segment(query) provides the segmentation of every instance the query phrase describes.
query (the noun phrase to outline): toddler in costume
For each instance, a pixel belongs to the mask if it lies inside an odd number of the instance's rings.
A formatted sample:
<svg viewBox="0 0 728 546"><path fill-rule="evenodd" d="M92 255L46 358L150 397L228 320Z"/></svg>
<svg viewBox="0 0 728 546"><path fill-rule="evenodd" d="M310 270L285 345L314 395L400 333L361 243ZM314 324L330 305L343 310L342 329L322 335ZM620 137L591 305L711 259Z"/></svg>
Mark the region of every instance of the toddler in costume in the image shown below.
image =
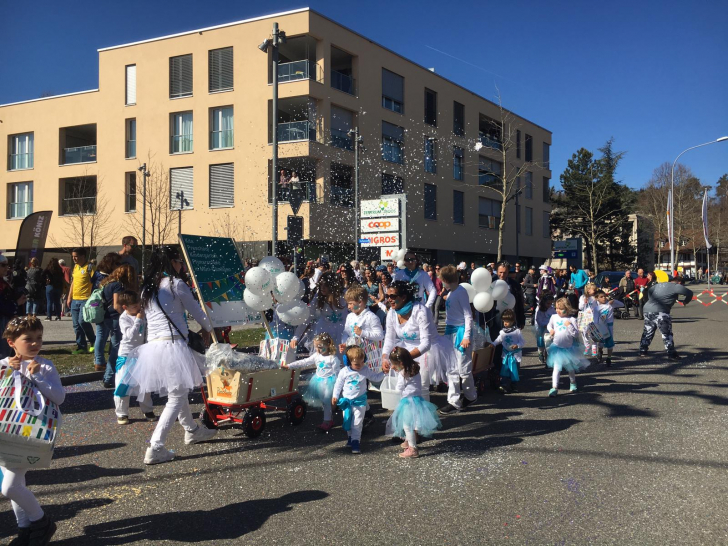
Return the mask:
<svg viewBox="0 0 728 546"><path fill-rule="evenodd" d="M320 333L314 337L314 345L315 353L307 358L282 366L287 369L316 369L316 373L309 381L308 385L303 391L303 397L307 404L313 407L323 408L323 421L318 428L327 433L333 426L332 409L331 401L336 378L341 368L341 363L335 352L334 342L328 333Z"/></svg>
<svg viewBox="0 0 728 546"><path fill-rule="evenodd" d="M118 300L124 310L119 319L119 326L122 333L122 338L116 363L116 371L115 376L116 388L114 394L114 399L118 424L125 425L129 423L129 410L130 396L138 393L138 388L131 388L123 382L128 372L126 365L128 353L145 342L146 323L138 294L132 291L124 291L119 295ZM139 403L140 408L147 420L153 421L156 417L153 411L153 406L150 392L146 393Z"/></svg>
<svg viewBox="0 0 728 546"><path fill-rule="evenodd" d="M493 342L494 347L503 344L502 363L502 367L500 373L502 380L499 390L504 393L509 393L513 391L515 383L519 382L519 376L518 369L521 361L522 353L522 349L525 345L525 341L520 330L516 326L516 318L513 309L507 309L502 312L501 319L503 327L498 336Z"/></svg>
<svg viewBox="0 0 728 546"><path fill-rule="evenodd" d="M566 298L560 298L555 302L556 314L550 318L547 328L553 340L548 352L547 365L553 369L552 389L548 392L551 398L558 394L558 384L562 370L567 371L570 379L570 391L575 393L577 389L575 372L589 367L589 362L579 354L579 347L576 342L578 333L576 321L573 317L573 310Z"/></svg>
<svg viewBox="0 0 728 546"><path fill-rule="evenodd" d="M553 294L546 290L542 295L537 308L535 319L537 330L537 345L539 357L539 361L546 366L546 349L544 340L544 336L546 332L546 328L551 317L556 314L556 312L553 306L554 300Z"/></svg>
<svg viewBox="0 0 728 546"><path fill-rule="evenodd" d="M346 301L349 312L347 316L339 347L342 354L348 345L358 345L360 340L375 341L381 341L384 337L384 332L379 318L369 310L367 303L369 295L367 289L358 285L353 285L346 293L344 297Z"/></svg>
<svg viewBox="0 0 728 546"><path fill-rule="evenodd" d="M599 350L598 359L601 363L603 356L603 348L607 348L607 357L605 363L608 368L612 364L611 359L615 343L613 331L614 317L612 302L608 302L607 294L602 290L598 290L596 294L596 298L598 305L598 315L595 315L595 322L600 332L605 338L599 345Z"/></svg>
<svg viewBox="0 0 728 546"><path fill-rule="evenodd" d="M588 356L597 357L598 348L596 343L591 340L586 329L589 323L594 321L598 311L598 305L595 298L597 289L596 285L592 283L588 283L584 288L584 293L579 300L579 316L580 314L579 328L583 339L584 347L584 356ZM592 317L591 320L587 317L590 313Z"/></svg>
<svg viewBox="0 0 728 546"><path fill-rule="evenodd" d="M435 431L441 428L441 423L437 413L435 405L423 399L422 394L422 383L419 374L419 364L415 361L407 350L401 347L395 347L389 355L389 361L393 369L398 372L396 390L401 393L401 400L386 425L386 435L394 437L404 437L405 441L400 446L405 450L399 454L399 458L416 458L419 454L417 447L417 434L427 437L431 437Z"/></svg>
<svg viewBox="0 0 728 546"><path fill-rule="evenodd" d="M365 410L367 403L367 380L374 382L381 382L384 378L384 372L373 372L365 363L365 354L363 349L357 346L352 346L346 350L344 358L346 366L339 373L334 386L332 405L336 405L344 411L343 429L348 432L348 438L347 447L351 447L352 454L360 454L360 442L363 425ZM389 371L389 365L383 362L383 371Z"/></svg>
<svg viewBox="0 0 728 546"><path fill-rule="evenodd" d="M59 375L52 362L44 358L38 356L42 346L43 328L41 321L34 316L13 318L8 324L2 336L15 352L15 356L0 360L0 365L7 365L32 381L42 396L58 405L62 404L65 398L65 392ZM23 545L47 545L56 530L56 524L45 514L34 495L26 486L25 476L28 469L0 467L0 474L2 478L2 495L10 499L19 529L19 534L10 544L18 546Z"/></svg>

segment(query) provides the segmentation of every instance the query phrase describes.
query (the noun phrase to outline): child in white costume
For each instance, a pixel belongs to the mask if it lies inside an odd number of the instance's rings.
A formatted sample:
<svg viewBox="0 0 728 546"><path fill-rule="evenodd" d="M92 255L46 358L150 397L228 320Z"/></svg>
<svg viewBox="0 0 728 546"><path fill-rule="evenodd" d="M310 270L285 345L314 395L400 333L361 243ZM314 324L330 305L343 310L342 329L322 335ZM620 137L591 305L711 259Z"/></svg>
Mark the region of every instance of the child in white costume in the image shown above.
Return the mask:
<svg viewBox="0 0 728 546"><path fill-rule="evenodd" d="M500 373L502 380L500 388L501 392L508 393L513 391L513 384L519 382L519 366L521 362L522 354L522 349L525 345L525 341L520 330L515 326L516 320L515 314L512 309L507 309L502 312L501 319L503 327L498 336L493 342L494 347L503 344L502 361L502 365Z"/></svg>
<svg viewBox="0 0 728 546"><path fill-rule="evenodd" d="M596 343L592 341L587 332L586 326L596 318L598 311L598 305L595 298L597 289L596 285L592 283L588 283L584 288L584 294L579 299L579 315L583 315L591 312L592 317L592 321L587 321L583 320L578 324L581 324L581 333L584 346L584 356L590 356L597 357L598 348Z"/></svg>
<svg viewBox="0 0 728 546"><path fill-rule="evenodd" d="M14 318L9 322L3 335L9 345L15 352L16 356L0 360L0 365L7 365L29 379L43 396L58 405L62 404L65 398L65 391L58 373L51 361L38 356L42 346L43 326L40 320L33 316ZM35 543L47 545L56 530L56 524L45 514L34 495L26 486L26 478L27 468L16 468L0 467L2 478L1 494L10 499L19 529L19 534L12 544L29 544L31 540Z"/></svg>
<svg viewBox="0 0 728 546"><path fill-rule="evenodd" d="M146 324L143 311L140 304L138 295L132 291L125 291L118 296L118 301L124 310L119 319L119 326L122 333L122 340L120 344L116 365L114 399L118 424L123 425L128 424L129 407L130 397L138 393L138 389L131 389L125 384L124 379L128 372L126 364L128 354L135 348L143 344L145 340ZM146 419L155 420L152 401L150 393L146 393L144 397L139 401L139 405Z"/></svg>
<svg viewBox="0 0 728 546"><path fill-rule="evenodd" d="M535 320L537 331L537 345L540 363L546 365L546 347L544 341L544 337L548 323L552 316L556 314L555 308L553 307L554 299L553 294L546 290L542 295L537 307Z"/></svg>
<svg viewBox="0 0 728 546"><path fill-rule="evenodd" d="M606 293L602 290L598 290L596 296L598 307L598 315L595 316L595 321L600 332L604 336L604 340L599 345L599 350L598 359L601 363L603 355L603 348L607 348L607 357L605 363L608 368L612 364L611 359L615 343L613 329L614 321L613 302L609 302Z"/></svg>
<svg viewBox="0 0 728 546"><path fill-rule="evenodd" d="M282 366L288 369L316 369L316 373L309 381L308 386L304 389L302 394L305 401L313 407L323 407L323 422L317 427L326 432L333 427L332 408L331 401L336 378L341 368L341 363L335 352L335 345L328 333L320 333L314 339L315 353L307 358Z"/></svg>
<svg viewBox="0 0 728 546"><path fill-rule="evenodd" d="M553 368L552 387L548 395L552 397L558 395L558 384L562 370L567 370L570 380L570 391L574 393L577 389L575 372L589 367L589 362L579 354L579 347L577 343L578 331L576 321L572 316L573 310L566 298L560 298L555 302L556 315L552 316L547 326L548 331L552 337L553 341L549 349L547 363L549 367Z"/></svg>
<svg viewBox="0 0 728 546"><path fill-rule="evenodd" d="M291 348L295 349L302 340L311 353L313 346L312 340L315 335L325 332L329 334L333 340L340 340L344 331L348 312L347 305L341 294L341 287L339 279L332 272L327 272L322 275L318 285L318 291L309 304L312 319L308 324L304 323L297 328L291 342Z"/></svg>
<svg viewBox="0 0 728 546"><path fill-rule="evenodd" d="M331 405L336 405L344 411L343 429L348 432L348 438L347 447L351 447L353 455L360 453L360 442L367 400L367 380L374 382L381 382L384 378L384 372L373 372L365 363L365 354L363 349L357 346L347 348L345 355L346 366L340 371L335 382ZM384 371L389 371L389 366L386 362L382 364Z"/></svg>

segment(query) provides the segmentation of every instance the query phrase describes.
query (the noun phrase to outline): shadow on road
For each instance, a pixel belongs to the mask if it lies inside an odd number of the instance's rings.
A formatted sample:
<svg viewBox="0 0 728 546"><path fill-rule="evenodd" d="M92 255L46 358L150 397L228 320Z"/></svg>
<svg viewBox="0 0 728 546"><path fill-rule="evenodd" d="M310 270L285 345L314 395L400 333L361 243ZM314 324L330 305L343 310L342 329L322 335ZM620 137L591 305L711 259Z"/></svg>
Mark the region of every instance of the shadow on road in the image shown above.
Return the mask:
<svg viewBox="0 0 728 546"><path fill-rule="evenodd" d="M105 506L113 503L114 501L108 498L95 498L76 501L61 505L44 505L44 508L52 519L57 522L73 519L80 511L93 509ZM15 535L17 531L17 526L13 511L9 510L0 513L0 538L4 538Z"/></svg>
<svg viewBox="0 0 728 546"><path fill-rule="evenodd" d="M73 445L56 447L54 451L53 460L62 458L78 456L82 455L120 448L125 446L125 443L105 443L101 444Z"/></svg>
<svg viewBox="0 0 728 546"><path fill-rule="evenodd" d="M80 483L101 478L110 477L126 476L143 473L145 471L140 468L105 468L92 464L79 465L66 467L61 471L56 468L35 470L28 474L28 482L30 486L43 485L55 485L65 483Z"/></svg>

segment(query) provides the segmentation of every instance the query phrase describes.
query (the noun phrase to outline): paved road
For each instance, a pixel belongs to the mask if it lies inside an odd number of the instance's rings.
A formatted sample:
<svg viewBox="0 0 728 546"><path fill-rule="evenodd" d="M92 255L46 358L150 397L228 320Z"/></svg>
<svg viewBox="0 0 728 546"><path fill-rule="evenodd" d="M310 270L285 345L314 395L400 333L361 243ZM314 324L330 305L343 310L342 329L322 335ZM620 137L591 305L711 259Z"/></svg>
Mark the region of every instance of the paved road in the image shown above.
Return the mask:
<svg viewBox="0 0 728 546"><path fill-rule="evenodd" d="M526 353L521 393L502 397L490 392L467 412L444 419L445 429L423 445L419 460L398 461L398 448L382 435L387 414L374 402L378 422L364 435L362 456L352 456L344 450L345 434L338 427L327 435L314 431L321 414L313 412L297 429L271 417L261 438L249 440L237 429L225 429L211 443L184 447L181 428L176 426L167 444L179 454L173 463L145 468L141 458L154 425L139 420L126 427L116 426L110 393L93 384L71 387L64 407L65 423L53 467L28 474L28 482L59 525L56 543L72 545L184 543L237 544L530 544L728 544L726 426L726 377L728 304L718 303L706 308L696 303L674 310L676 342L686 358L678 364L664 360L658 338L648 359L635 358L642 323L635 319L616 321L617 359L612 369L594 366L578 377L579 393L547 398L550 379L542 370L532 349ZM8 501L0 501L0 542L14 527ZM444 405L444 395L433 395L433 402ZM194 397L194 410L200 410L199 395Z"/></svg>

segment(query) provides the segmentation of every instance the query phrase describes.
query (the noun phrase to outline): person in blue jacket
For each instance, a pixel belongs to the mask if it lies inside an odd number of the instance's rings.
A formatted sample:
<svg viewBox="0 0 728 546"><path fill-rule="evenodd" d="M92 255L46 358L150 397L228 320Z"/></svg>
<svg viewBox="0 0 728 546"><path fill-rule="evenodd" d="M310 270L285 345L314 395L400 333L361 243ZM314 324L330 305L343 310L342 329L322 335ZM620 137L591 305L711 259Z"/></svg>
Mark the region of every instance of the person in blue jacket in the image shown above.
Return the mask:
<svg viewBox="0 0 728 546"><path fill-rule="evenodd" d="M571 274L570 279L570 284L573 285L574 289L580 292L582 291L584 287L589 281L589 276L585 270L578 270L573 264L570 267Z"/></svg>

